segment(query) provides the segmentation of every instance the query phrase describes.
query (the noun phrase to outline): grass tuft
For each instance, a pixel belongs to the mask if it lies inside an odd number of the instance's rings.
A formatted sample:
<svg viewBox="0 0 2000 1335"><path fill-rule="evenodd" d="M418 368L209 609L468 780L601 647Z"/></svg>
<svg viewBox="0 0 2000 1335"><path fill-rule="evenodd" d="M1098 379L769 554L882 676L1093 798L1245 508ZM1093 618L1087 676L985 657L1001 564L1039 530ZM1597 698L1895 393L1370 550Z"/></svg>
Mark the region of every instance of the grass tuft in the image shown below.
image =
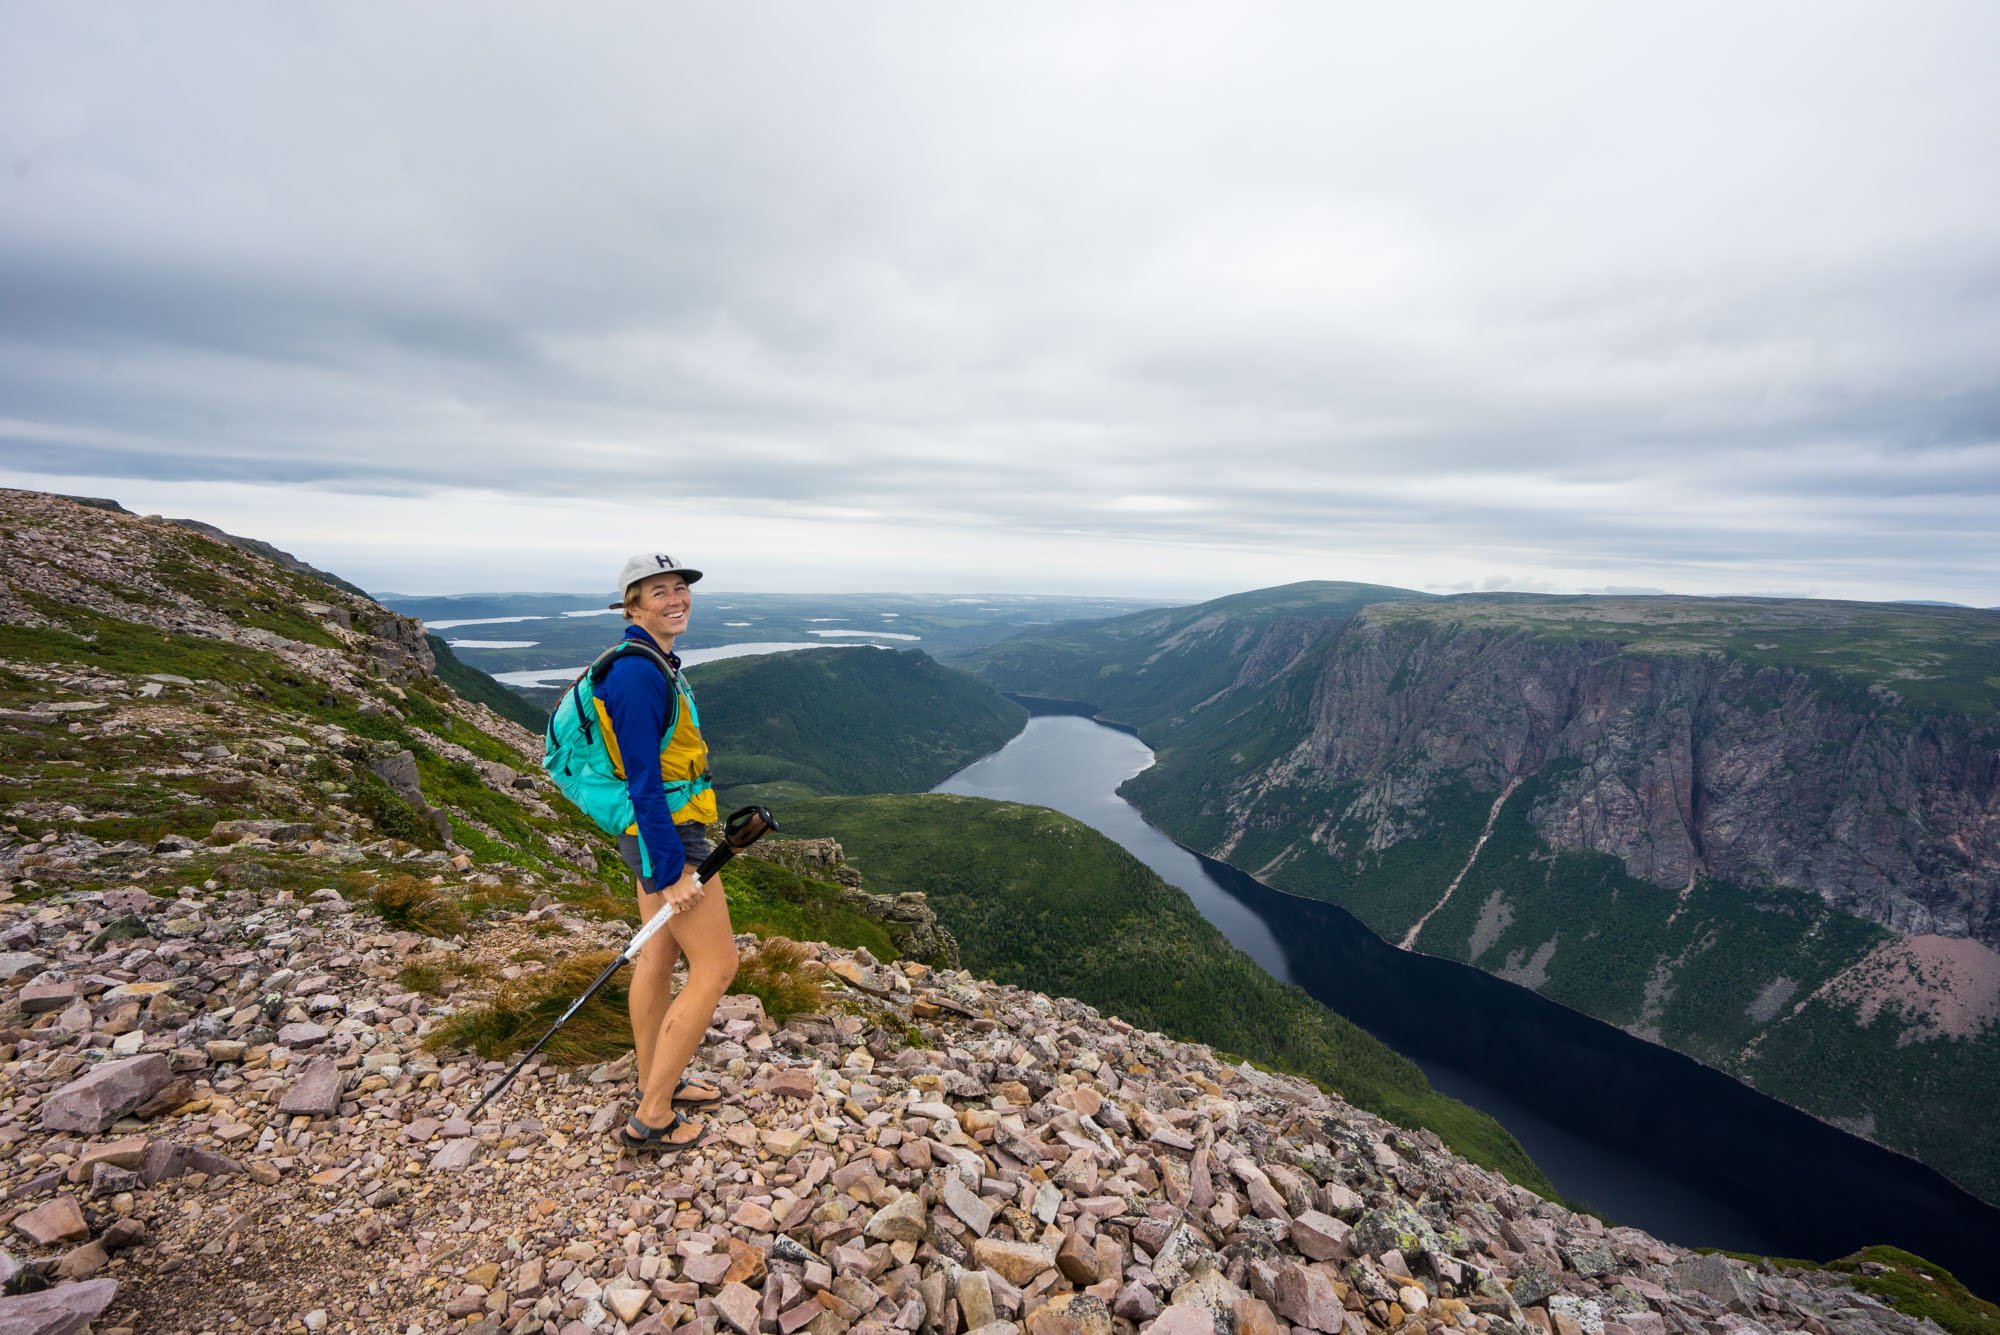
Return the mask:
<svg viewBox="0 0 2000 1335"><path fill-rule="evenodd" d="M386 925L394 929L418 932L431 937L449 937L465 930L466 919L459 907L443 893L442 888L408 874L394 874L377 881L370 897L370 904Z"/></svg>
<svg viewBox="0 0 2000 1335"><path fill-rule="evenodd" d="M398 985L410 992L434 996L442 996L446 989L446 975L444 970L435 963L419 961L406 964L396 974Z"/></svg>
<svg viewBox="0 0 2000 1335"><path fill-rule="evenodd" d="M469 1049L491 1061L523 1051L542 1035L618 954L608 950L575 955L505 985L490 1006L455 1014L425 1040L430 1050ZM625 974L621 972L603 987L543 1049L552 1065L569 1067L612 1059L632 1047Z"/></svg>
<svg viewBox="0 0 2000 1335"><path fill-rule="evenodd" d="M757 952L741 960L731 991L759 997L768 1016L779 1025L798 1015L815 1013L827 1007L826 968L810 957L805 946L782 936L765 938Z"/></svg>
<svg viewBox="0 0 2000 1335"><path fill-rule="evenodd" d="M1889 1246L1868 1247L1830 1265L1829 1269L1848 1275L1856 1288L1876 1296L1910 1317L1931 1320L1952 1335L2000 1335L2000 1307L1975 1296L1946 1269L1922 1258Z"/></svg>

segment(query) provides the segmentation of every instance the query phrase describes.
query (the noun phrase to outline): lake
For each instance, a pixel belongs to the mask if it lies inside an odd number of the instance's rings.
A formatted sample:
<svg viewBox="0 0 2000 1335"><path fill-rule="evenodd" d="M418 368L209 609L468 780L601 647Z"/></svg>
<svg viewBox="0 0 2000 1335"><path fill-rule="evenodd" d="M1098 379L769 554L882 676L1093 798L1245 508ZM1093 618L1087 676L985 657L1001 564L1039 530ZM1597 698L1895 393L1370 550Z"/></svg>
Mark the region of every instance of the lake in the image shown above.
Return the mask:
<svg viewBox="0 0 2000 1335"><path fill-rule="evenodd" d="M1152 752L1132 734L1083 717L1040 714L1006 747L959 772L935 790L1053 807L1103 832L1184 892L1225 937L1275 976L1299 986L1419 1063L1437 1088L1494 1116L1516 1136L1559 1190L1605 1217L1680 1244L1828 1260L1885 1241L1935 1260L1986 1295L2000 1292L2000 1213L1915 1161L1835 1129L1700 1064L1467 966L1396 949L1334 905L1281 893L1224 864L1193 854L1150 825L1115 789L1152 763Z"/></svg>
<svg viewBox="0 0 2000 1335"><path fill-rule="evenodd" d="M684 667L736 657L807 650L876 647L880 646L812 641L808 642L742 642L680 651L679 656ZM492 674L495 680L511 686L567 686L589 665L579 664L567 667L500 672Z"/></svg>

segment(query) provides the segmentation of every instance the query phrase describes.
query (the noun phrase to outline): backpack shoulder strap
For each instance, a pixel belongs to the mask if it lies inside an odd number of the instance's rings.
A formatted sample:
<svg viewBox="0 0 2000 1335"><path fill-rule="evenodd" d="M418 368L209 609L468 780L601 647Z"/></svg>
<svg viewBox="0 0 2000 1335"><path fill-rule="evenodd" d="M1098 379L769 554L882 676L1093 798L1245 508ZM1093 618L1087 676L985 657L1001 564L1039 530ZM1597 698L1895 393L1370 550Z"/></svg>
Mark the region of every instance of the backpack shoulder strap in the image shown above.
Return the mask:
<svg viewBox="0 0 2000 1335"><path fill-rule="evenodd" d="M636 653L652 661L660 671L667 684L668 706L664 735L670 736L678 722L680 703L679 677L665 656L652 646L637 640L623 639L608 648L581 672L568 693L577 712L580 726L587 740L592 736L592 724L575 687L587 676L596 691L619 656L626 653Z"/></svg>

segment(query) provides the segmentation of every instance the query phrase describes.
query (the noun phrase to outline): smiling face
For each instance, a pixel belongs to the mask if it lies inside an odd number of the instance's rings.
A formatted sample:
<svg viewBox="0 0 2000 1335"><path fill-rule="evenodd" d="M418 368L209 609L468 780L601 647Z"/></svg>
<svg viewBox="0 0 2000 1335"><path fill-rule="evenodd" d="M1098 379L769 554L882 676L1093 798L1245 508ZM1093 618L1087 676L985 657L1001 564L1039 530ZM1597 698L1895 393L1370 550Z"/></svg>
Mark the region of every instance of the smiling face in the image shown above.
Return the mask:
<svg viewBox="0 0 2000 1335"><path fill-rule="evenodd" d="M691 592L688 582L680 574L665 573L649 577L635 584L628 593L627 614L630 620L645 630L664 648L671 648L674 640L686 631L691 612Z"/></svg>

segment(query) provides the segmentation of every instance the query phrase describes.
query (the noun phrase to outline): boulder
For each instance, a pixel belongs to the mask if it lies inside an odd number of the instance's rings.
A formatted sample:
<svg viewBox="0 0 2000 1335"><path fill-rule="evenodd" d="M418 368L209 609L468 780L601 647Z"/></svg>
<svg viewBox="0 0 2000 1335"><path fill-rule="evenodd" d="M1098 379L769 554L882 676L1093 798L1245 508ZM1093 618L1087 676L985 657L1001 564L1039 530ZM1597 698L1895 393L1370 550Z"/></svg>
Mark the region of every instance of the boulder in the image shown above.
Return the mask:
<svg viewBox="0 0 2000 1335"><path fill-rule="evenodd" d="M1302 1254L1315 1261L1331 1260L1347 1253L1351 1228L1338 1219L1315 1210L1305 1210L1292 1219L1289 1235L1292 1242Z"/></svg>
<svg viewBox="0 0 2000 1335"><path fill-rule="evenodd" d="M1741 1313L1748 1313L1755 1306L1754 1282L1741 1267L1723 1256L1712 1254L1692 1257L1673 1266L1672 1271L1679 1284L1708 1296L1730 1310Z"/></svg>
<svg viewBox="0 0 2000 1335"><path fill-rule="evenodd" d="M81 1241L89 1236L89 1227L76 1201L68 1196L57 1196L44 1204L21 1214L13 1220L13 1227L39 1246L51 1246L59 1243Z"/></svg>
<svg viewBox="0 0 2000 1335"><path fill-rule="evenodd" d="M66 1007L76 1000L78 995L76 984L68 981L54 981L27 985L20 990L16 997L17 1003L25 1014L34 1014Z"/></svg>
<svg viewBox="0 0 2000 1335"><path fill-rule="evenodd" d="M52 1093L40 1109L44 1128L94 1134L105 1130L120 1117L143 1104L172 1080L172 1073L168 1056L158 1053L149 1053L103 1064Z"/></svg>
<svg viewBox="0 0 2000 1335"><path fill-rule="evenodd" d="M896 1242L900 1241L915 1242L923 1240L929 1216L921 1198L914 1193L906 1192L875 1213L866 1223L863 1231L867 1237L877 1241Z"/></svg>
<svg viewBox="0 0 2000 1335"><path fill-rule="evenodd" d="M1151 1335L1217 1335L1213 1314L1204 1307L1184 1304L1173 1304L1163 1310L1150 1327Z"/></svg>
<svg viewBox="0 0 2000 1335"><path fill-rule="evenodd" d="M1343 1327L1345 1310L1341 1292L1334 1281L1319 1271L1292 1262L1280 1267L1271 1304L1276 1313L1296 1325L1327 1332L1340 1331Z"/></svg>
<svg viewBox="0 0 2000 1335"><path fill-rule="evenodd" d="M106 1278L63 1284L35 1293L0 1298L0 1335L71 1335L88 1327L115 1299L118 1289L117 1281Z"/></svg>
<svg viewBox="0 0 2000 1335"><path fill-rule="evenodd" d="M941 1202L976 1235L984 1237L990 1228L994 1213L993 1208L970 1189L956 1172L947 1172L940 1194Z"/></svg>
<svg viewBox="0 0 2000 1335"><path fill-rule="evenodd" d="M279 1102L278 1112L289 1115L330 1116L338 1111L345 1078L332 1057L322 1056L311 1061Z"/></svg>
<svg viewBox="0 0 2000 1335"><path fill-rule="evenodd" d="M741 1283L733 1283L726 1286L713 1299L714 1309L723 1322L740 1335L759 1335L760 1300L755 1292Z"/></svg>
<svg viewBox="0 0 2000 1335"><path fill-rule="evenodd" d="M1043 1271L1054 1268L1056 1259L1053 1249L1045 1245L979 1237L973 1242L972 1253L976 1265L994 1272L1016 1287L1025 1286Z"/></svg>

